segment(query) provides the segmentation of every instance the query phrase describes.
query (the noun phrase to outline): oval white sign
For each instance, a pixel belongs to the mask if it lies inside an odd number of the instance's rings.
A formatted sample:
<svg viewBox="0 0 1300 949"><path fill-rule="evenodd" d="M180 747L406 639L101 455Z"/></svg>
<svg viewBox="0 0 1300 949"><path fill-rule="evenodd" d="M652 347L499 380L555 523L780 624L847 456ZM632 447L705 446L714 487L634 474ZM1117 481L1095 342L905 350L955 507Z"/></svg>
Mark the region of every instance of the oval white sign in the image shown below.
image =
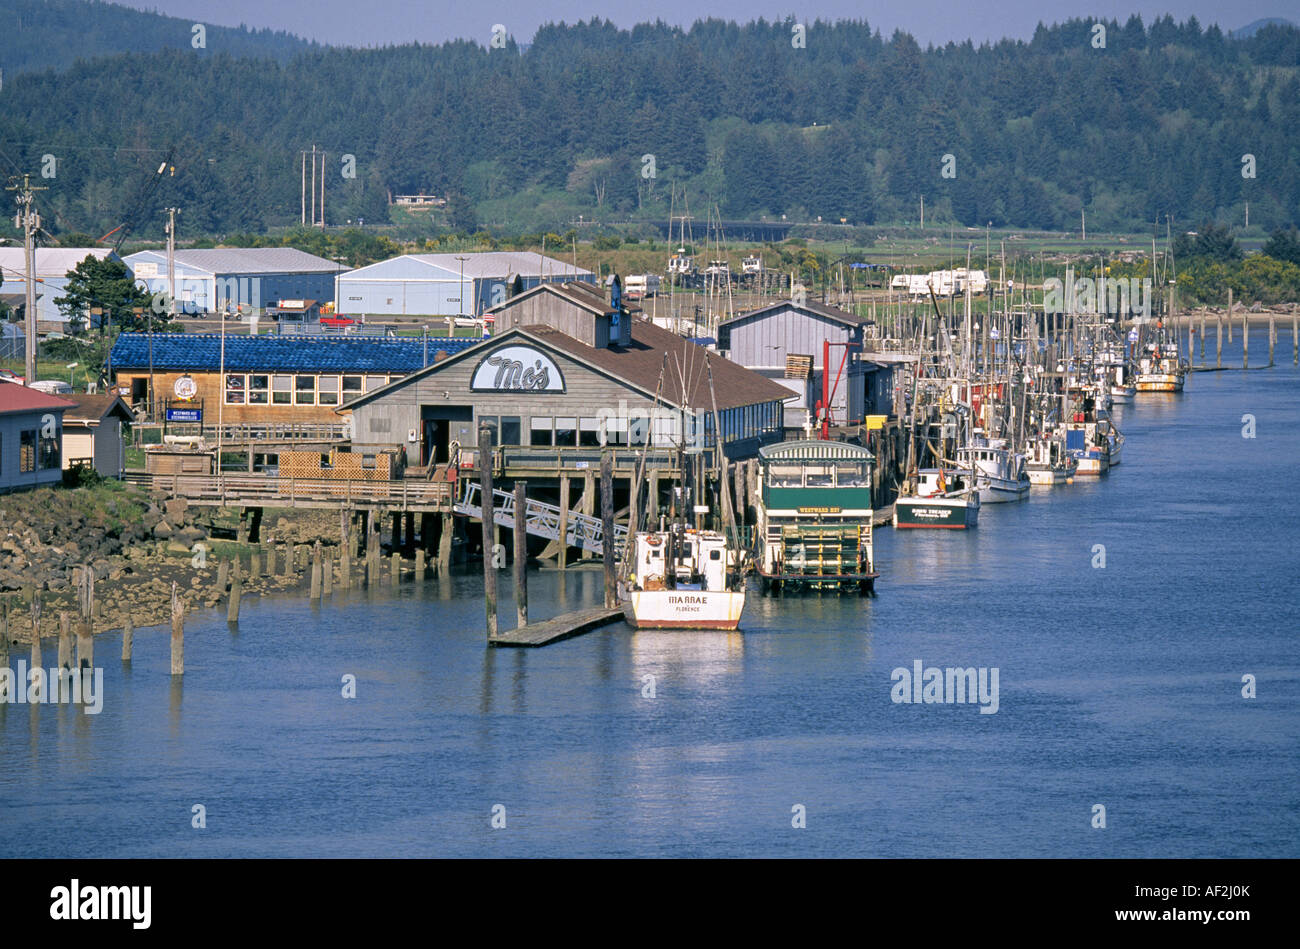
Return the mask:
<svg viewBox="0 0 1300 949"><path fill-rule="evenodd" d="M564 380L558 367L550 357L536 348L517 345L502 347L483 359L476 368L470 384L473 391L495 391L564 392Z"/></svg>

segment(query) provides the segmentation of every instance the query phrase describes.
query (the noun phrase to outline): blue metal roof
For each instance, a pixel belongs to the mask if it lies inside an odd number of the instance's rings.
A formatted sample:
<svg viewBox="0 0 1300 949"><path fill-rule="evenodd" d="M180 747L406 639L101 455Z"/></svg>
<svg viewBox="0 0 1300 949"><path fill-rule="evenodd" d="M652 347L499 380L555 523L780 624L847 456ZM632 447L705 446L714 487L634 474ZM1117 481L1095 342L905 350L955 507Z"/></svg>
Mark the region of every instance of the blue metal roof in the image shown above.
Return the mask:
<svg viewBox="0 0 1300 949"><path fill-rule="evenodd" d="M225 343L225 369L236 372L303 372L314 371L410 373L425 366L426 344L422 337L314 337L267 335L263 336L227 336ZM221 334L184 334L153 334L152 365L156 370L221 371ZM138 369L150 366L149 334L123 333L117 339L110 353L114 369ZM432 363L436 352L457 353L484 340L480 338L457 338L429 337L427 341L428 362Z"/></svg>

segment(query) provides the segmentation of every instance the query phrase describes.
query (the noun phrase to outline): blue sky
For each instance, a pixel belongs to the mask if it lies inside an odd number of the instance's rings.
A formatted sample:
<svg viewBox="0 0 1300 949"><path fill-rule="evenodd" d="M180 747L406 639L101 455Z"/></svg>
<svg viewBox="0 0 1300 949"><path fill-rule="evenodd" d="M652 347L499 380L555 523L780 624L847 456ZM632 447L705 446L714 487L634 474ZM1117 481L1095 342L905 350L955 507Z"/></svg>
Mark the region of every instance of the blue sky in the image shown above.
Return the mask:
<svg viewBox="0 0 1300 949"><path fill-rule="evenodd" d="M502 23L518 41L528 41L540 24L603 17L622 27L658 19L683 26L706 16L747 22L761 16L771 20L793 15L801 22L844 18L865 19L887 36L897 28L909 32L923 44L969 39L980 42L1004 37L1029 39L1037 23L1096 16L1125 20L1136 11L1147 23L1167 12L1180 21L1194 14L1205 27L1215 22L1228 31L1265 17L1284 17L1300 23L1300 0L1191 0L1152 2L1141 0L911 0L905 3L820 0L813 2L758 0L620 0L604 3L587 0L491 0L480 3L434 3L399 0L148 0L125 5L221 25L281 29L325 43L368 46L467 38L487 44L493 24Z"/></svg>

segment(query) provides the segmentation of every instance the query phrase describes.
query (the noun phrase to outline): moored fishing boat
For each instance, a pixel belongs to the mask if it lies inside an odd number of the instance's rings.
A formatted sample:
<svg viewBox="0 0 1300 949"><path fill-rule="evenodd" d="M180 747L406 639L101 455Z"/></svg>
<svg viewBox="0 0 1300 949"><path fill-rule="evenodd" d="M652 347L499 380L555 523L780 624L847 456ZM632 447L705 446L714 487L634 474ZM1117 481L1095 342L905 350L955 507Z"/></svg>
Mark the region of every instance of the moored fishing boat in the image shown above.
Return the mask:
<svg viewBox="0 0 1300 949"><path fill-rule="evenodd" d="M1179 392L1183 390L1188 369L1186 361L1179 358L1176 346L1162 343L1151 343L1139 360L1135 384L1138 392Z"/></svg>
<svg viewBox="0 0 1300 949"><path fill-rule="evenodd" d="M1025 447L1026 469L1032 485L1046 486L1070 483L1077 472L1079 462L1070 455L1064 439L1047 433L1036 435L1030 438Z"/></svg>
<svg viewBox="0 0 1300 949"><path fill-rule="evenodd" d="M958 449L956 455L959 469L975 471L976 484L981 504L1010 502L1024 499L1029 493L1031 482L1025 467L1025 456L1009 450L1005 439L988 439L976 436L972 444Z"/></svg>
<svg viewBox="0 0 1300 949"><path fill-rule="evenodd" d="M636 628L736 630L745 606L745 590L740 552L731 547L722 533L673 524L663 530L638 532L632 542L633 562L619 583L619 595L628 623Z"/></svg>
<svg viewBox="0 0 1300 949"><path fill-rule="evenodd" d="M976 526L980 504L980 494L974 485L971 472L955 469L928 468L917 471L915 491L901 495L895 500L893 526L899 529L966 529Z"/></svg>

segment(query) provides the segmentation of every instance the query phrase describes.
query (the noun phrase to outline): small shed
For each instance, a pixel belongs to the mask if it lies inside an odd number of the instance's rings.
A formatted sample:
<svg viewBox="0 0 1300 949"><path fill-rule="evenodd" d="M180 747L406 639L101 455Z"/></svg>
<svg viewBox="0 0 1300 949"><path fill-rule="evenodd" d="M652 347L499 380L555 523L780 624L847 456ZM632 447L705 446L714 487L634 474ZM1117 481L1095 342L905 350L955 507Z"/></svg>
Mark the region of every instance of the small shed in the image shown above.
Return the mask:
<svg viewBox="0 0 1300 949"><path fill-rule="evenodd" d="M63 468L67 469L79 464L90 466L103 477L119 478L125 467L125 451L123 425L133 422L133 414L125 402L116 394L95 395L85 394L65 397L76 406L65 412L63 424Z"/></svg>

